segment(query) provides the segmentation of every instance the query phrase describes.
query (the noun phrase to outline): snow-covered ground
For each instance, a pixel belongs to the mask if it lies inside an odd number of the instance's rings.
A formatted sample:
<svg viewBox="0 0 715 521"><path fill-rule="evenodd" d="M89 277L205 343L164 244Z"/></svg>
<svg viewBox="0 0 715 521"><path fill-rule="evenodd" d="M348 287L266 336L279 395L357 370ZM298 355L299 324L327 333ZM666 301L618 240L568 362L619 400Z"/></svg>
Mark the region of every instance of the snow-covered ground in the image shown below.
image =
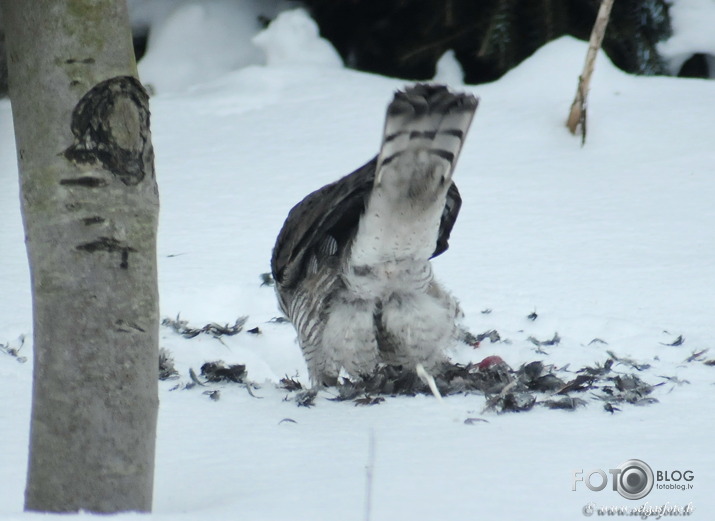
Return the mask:
<svg viewBox="0 0 715 521"><path fill-rule="evenodd" d="M482 99L455 176L465 202L447 253L435 261L437 277L461 299L468 327L474 334L495 328L506 342L454 347L453 359L463 362L497 354L513 367L536 360L576 368L608 361L608 352L652 366L638 375L651 384L667 382L653 392L659 402L645 407L624 405L613 415L584 393L589 405L570 412L537 407L529 412L498 414L486 410L483 395L448 397L442 405L431 396L397 397L367 408L330 400L331 391L321 392L313 408L298 407L275 383L286 374L307 383L306 370L291 325L268 323L278 312L273 290L260 284L276 236L289 209L307 193L355 169L377 152L387 100L406 82L347 70L339 66L299 17L259 43L270 58L265 66L248 66L182 92L159 94L152 99L152 127L162 204L159 251L162 316L187 318L194 327L249 316L246 328L260 327L261 335L242 333L219 341L205 335L188 340L163 327L161 345L173 354L181 379L161 382L154 514L155 519L366 520L366 466L373 470L369 519L449 520L454 519L579 519L585 506L693 505L695 519L711 519L715 512L715 452L711 448L715 416L715 368L702 363L715 357L715 125L715 84L711 81L627 76L599 55L589 101L588 139L584 148L564 127L587 46L566 37L550 44L496 83L465 88ZM31 390L31 307L19 203L9 102L0 102L0 343L18 347L24 334L26 364L0 352L0 519L31 519L39 516L22 513ZM655 489L645 498L631 502L610 488L597 493L574 481L574 471L610 470L631 458L642 459L656 471L693 471L692 490ZM246 364L257 399L236 383L172 391L208 360ZM539 352L527 337L550 338L557 331L562 341ZM615 363L614 372L633 373L625 364ZM218 402L202 393L220 389ZM708 350L695 361L685 362L695 352ZM683 344L666 346L682 334Z"/></svg>

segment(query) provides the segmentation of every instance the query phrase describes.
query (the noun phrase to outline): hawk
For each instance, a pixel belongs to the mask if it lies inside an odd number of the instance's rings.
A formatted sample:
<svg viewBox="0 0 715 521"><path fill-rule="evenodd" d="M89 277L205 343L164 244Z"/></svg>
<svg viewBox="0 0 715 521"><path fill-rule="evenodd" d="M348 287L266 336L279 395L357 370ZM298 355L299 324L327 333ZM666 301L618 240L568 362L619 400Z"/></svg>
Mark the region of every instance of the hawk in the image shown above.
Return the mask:
<svg viewBox="0 0 715 521"><path fill-rule="evenodd" d="M461 206L460 194L452 179L457 159L479 101L469 94L451 92L443 85L418 84L396 92L387 110L381 149L377 156L354 172L308 195L290 211L273 250L271 266L280 307L295 327L313 386L335 385L340 374L357 379L371 375L383 364L414 370L420 365L427 371L436 369L446 360L445 349L458 338L461 313L457 300L435 280L430 260L448 249L448 240Z"/></svg>

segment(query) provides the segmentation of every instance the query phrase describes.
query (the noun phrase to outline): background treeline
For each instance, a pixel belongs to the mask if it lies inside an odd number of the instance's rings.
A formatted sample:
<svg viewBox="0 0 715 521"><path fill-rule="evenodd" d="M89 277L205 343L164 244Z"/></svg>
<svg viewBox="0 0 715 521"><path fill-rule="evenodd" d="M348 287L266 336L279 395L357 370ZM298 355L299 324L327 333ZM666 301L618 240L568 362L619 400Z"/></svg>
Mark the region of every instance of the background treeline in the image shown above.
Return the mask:
<svg viewBox="0 0 715 521"><path fill-rule="evenodd" d="M304 5L320 26L322 36L331 41L350 68L409 79L428 79L434 76L436 63L446 51L453 50L464 71L466 83L481 83L495 80L529 56L546 43L566 34L587 41L601 0L301 0L286 5ZM657 48L658 43L668 39L672 34L669 0L615 0L603 46L604 50L618 67L630 73L651 75L676 73L687 77L713 77L706 55L696 53L676 71L669 71ZM2 24L0 19L0 96L7 95L6 68ZM149 27L134 27L134 41L137 58L141 58L146 49Z"/></svg>
<svg viewBox="0 0 715 521"><path fill-rule="evenodd" d="M477 83L495 80L536 51L542 45L563 35L571 35L584 40L588 40L601 0L305 0L325 37L331 41L350 67L391 76L419 79L432 78L437 60L448 50L452 49L463 68L466 83ZM627 72L650 75L668 73L655 45L671 35L669 4L666 0L616 0L603 46L605 51L616 65ZM707 71L689 71L685 74L707 76Z"/></svg>

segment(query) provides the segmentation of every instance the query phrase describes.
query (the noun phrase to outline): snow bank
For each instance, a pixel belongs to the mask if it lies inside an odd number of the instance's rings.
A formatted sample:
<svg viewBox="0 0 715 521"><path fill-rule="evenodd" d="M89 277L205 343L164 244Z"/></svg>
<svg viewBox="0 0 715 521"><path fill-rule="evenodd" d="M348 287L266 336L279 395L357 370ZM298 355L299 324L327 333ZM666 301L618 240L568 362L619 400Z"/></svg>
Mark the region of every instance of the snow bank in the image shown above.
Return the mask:
<svg viewBox="0 0 715 521"><path fill-rule="evenodd" d="M436 65L436 72L433 80L434 82L454 86L464 85L464 72L461 65L457 59L453 50L448 50L441 56Z"/></svg>
<svg viewBox="0 0 715 521"><path fill-rule="evenodd" d="M276 0L261 1L257 0L207 0L202 2L190 1L173 2L170 7L165 1L154 5L148 2L136 6L134 13L135 23L150 25L147 52L138 65L141 80L157 93L180 91L190 86L212 80L230 71L253 64L265 63L264 54L252 43L252 39L261 29L259 16L273 16L277 10L280 3Z"/></svg>
<svg viewBox="0 0 715 521"><path fill-rule="evenodd" d="M708 55L708 63L711 77L715 77L715 0L676 0L670 8L670 13L673 30L673 36L667 40L658 44L658 51L666 60L671 74L677 74L684 62L694 54L701 53Z"/></svg>
<svg viewBox="0 0 715 521"><path fill-rule="evenodd" d="M267 64L274 67L287 66L296 67L300 66L337 67L342 67L342 60L330 43L319 36L319 30L316 23L303 8L283 12L263 31L253 38L253 42L264 51L267 59Z"/></svg>

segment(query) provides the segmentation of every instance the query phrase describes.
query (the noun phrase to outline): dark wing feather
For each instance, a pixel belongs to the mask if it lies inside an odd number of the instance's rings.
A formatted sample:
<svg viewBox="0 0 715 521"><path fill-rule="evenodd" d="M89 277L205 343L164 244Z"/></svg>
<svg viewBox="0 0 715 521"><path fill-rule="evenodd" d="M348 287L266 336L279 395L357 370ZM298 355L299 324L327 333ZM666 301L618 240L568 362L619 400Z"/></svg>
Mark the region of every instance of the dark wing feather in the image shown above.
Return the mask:
<svg viewBox="0 0 715 521"><path fill-rule="evenodd" d="M272 255L271 266L274 279L284 288L294 287L305 272L305 264L310 256L306 254L317 250L327 234L331 236L338 242L338 251L342 252L347 244L353 239L357 231L360 217L364 212L374 181L377 157L373 159L355 171L339 180L313 192L292 208L278 236ZM437 243L432 257L436 257L447 250L449 237L461 206L461 197L456 186L453 182L448 191L446 204L441 219Z"/></svg>
<svg viewBox="0 0 715 521"><path fill-rule="evenodd" d="M313 192L292 208L278 236L273 252L271 266L274 279L284 287L293 287L297 282L308 253L316 248L326 234L336 233L343 241L342 245L338 240L339 250L356 232L360 216L364 212L366 199L371 189L374 180L376 159L375 158L352 173Z"/></svg>
<svg viewBox="0 0 715 521"><path fill-rule="evenodd" d="M447 193L445 208L442 213L438 237L435 251L432 256L432 258L436 257L445 252L449 246L448 242L451 232L459 213L461 207L462 201L459 191L455 183L452 181Z"/></svg>

